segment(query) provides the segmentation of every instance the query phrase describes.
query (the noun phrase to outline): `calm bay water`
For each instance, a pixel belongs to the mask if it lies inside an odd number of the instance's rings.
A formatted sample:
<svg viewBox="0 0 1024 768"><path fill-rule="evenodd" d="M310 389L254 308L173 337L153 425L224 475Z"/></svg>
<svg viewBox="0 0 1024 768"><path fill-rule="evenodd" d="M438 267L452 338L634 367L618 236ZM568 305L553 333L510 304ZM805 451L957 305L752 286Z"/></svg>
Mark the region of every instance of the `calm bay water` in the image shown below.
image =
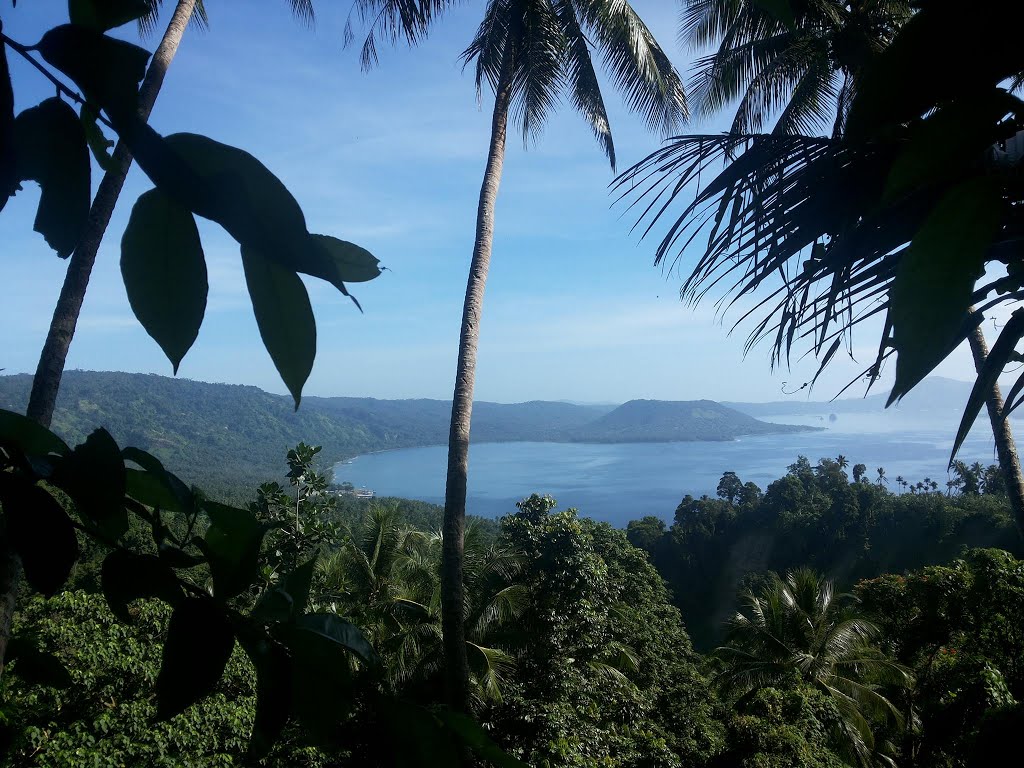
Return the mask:
<svg viewBox="0 0 1024 768"><path fill-rule="evenodd" d="M946 467L956 429L956 414L931 419L844 414L825 431L741 438L737 441L622 444L545 443L505 443L475 444L471 447L468 513L494 518L515 511L515 502L534 492L553 495L561 508L577 507L581 514L619 526L647 514L670 520L683 495L713 494L724 471L735 471L744 482L753 481L763 488L782 475L800 454L815 462L818 458L845 455L851 464L866 463L869 477L875 479L877 467L883 466L893 489L897 474L912 482L929 477L945 489ZM368 454L335 466L335 479L375 490L377 494L443 503L447 449L444 445ZM992 438L980 422L963 447L958 457L968 462L995 463ZM820 425L820 420L782 414L763 420L794 424Z"/></svg>

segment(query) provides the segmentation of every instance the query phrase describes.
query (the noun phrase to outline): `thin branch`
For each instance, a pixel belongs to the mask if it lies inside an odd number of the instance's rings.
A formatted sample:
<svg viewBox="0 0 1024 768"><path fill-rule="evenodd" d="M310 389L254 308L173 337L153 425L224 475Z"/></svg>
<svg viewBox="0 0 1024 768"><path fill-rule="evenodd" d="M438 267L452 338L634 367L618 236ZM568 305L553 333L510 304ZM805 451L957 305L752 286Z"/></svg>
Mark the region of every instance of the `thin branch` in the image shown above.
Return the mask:
<svg viewBox="0 0 1024 768"><path fill-rule="evenodd" d="M18 53L49 80L57 89L57 91L81 106L90 108L96 115L99 121L106 125L110 129L114 130L113 124L101 114L101 110L87 101L84 97L66 85L34 58L30 53L34 48L23 45L0 32L0 40Z"/></svg>

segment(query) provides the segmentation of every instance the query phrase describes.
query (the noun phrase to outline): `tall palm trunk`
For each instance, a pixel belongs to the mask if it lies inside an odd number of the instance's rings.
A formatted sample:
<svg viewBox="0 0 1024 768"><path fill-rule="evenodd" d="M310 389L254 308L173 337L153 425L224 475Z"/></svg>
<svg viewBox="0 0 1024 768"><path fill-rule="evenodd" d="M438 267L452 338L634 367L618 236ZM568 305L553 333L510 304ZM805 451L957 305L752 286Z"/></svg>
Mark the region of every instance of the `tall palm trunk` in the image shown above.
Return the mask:
<svg viewBox="0 0 1024 768"><path fill-rule="evenodd" d="M132 156L127 146L119 142L113 154L113 167L105 173L92 205L87 226L71 258L33 381L27 415L44 426L50 426L67 356L74 334L98 250L110 220L132 162ZM163 37L151 61L139 93L139 113L144 121L148 118L193 12L197 0L179 0Z"/></svg>
<svg viewBox="0 0 1024 768"><path fill-rule="evenodd" d="M479 198L475 242L464 303L450 429L443 531L441 581L442 631L449 705L457 710L469 711L469 671L465 640L464 611L463 556L470 432L480 320L493 240L495 205L501 179L506 141L508 112L512 94L512 55L506 49L501 77L496 90L490 142L485 172Z"/></svg>
<svg viewBox="0 0 1024 768"><path fill-rule="evenodd" d="M1003 414L1004 403L998 383L995 383L985 399L994 437L999 464L1004 475L1010 504L1019 531L1024 535L1024 483L1018 454L1009 421ZM988 355L988 348L980 324L972 330L968 338L976 370L980 376Z"/></svg>
<svg viewBox="0 0 1024 768"><path fill-rule="evenodd" d="M44 426L50 425L67 355L74 333L99 246L111 217L132 161L128 148L120 141L113 152L113 167L105 173L93 202L86 228L72 256L34 378L27 415ZM143 120L148 119L165 77L193 13L196 0L179 0L167 28L147 70L139 95L139 113ZM20 580L20 561L4 540L0 540L0 678L3 670Z"/></svg>

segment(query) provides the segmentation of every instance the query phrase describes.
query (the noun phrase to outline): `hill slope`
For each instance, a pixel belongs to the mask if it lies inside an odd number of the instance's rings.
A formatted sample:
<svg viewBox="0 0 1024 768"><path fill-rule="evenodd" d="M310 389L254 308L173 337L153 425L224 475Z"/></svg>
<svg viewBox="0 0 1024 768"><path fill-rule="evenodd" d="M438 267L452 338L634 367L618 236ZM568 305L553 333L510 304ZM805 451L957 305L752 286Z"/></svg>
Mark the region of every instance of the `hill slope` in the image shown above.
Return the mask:
<svg viewBox="0 0 1024 768"><path fill-rule="evenodd" d="M397 448L442 444L447 441L450 402L435 400L380 400L369 398L304 398L302 407L295 413L290 399L249 386L214 384L154 375L107 372L70 371L65 373L52 428L69 442L79 442L97 426L105 426L122 446L133 445L155 453L168 468L213 494L236 497L241 489L253 490L259 483L282 476L286 450L301 441L322 445L325 465L362 453ZM710 401L695 403L664 403L656 401L634 401L618 407L537 401L517 404L475 403L472 439L479 442L532 441L583 441L612 442L731 439L737 436L802 429L762 422ZM0 376L0 408L24 413L31 385L30 375Z"/></svg>
<svg viewBox="0 0 1024 768"><path fill-rule="evenodd" d="M681 441L714 441L731 440L743 435L804 431L808 428L767 423L716 402L708 400L692 401L670 401L632 400L589 424L569 431L571 440L586 442L658 442Z"/></svg>

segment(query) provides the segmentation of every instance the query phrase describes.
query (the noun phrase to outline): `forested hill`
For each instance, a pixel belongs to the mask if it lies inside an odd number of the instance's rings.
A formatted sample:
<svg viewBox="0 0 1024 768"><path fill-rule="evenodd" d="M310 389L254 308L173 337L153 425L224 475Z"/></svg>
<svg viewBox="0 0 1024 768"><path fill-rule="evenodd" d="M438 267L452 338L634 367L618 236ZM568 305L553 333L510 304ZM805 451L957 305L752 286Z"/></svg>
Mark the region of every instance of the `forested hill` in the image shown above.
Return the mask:
<svg viewBox="0 0 1024 768"><path fill-rule="evenodd" d="M767 423L710 400L681 401L632 400L586 425L570 430L570 438L577 441L592 442L659 442L696 440L703 441L731 440L738 436L787 432L806 431L807 427L801 427Z"/></svg>
<svg viewBox="0 0 1024 768"><path fill-rule="evenodd" d="M231 495L278 476L286 450L301 441L322 445L327 463L370 451L446 443L451 403L438 400L379 400L368 398L306 398L296 413L290 399L249 386L213 384L146 374L70 371L65 374L52 427L69 442L81 441L96 426L105 426L122 445L133 445L153 452L182 477L218 495ZM475 403L473 435L474 441L597 441L604 442L732 439L739 435L786 431L796 428L764 423L713 402L678 403L633 401L617 408L556 402L530 402L517 404ZM31 384L30 375L0 376L0 408L24 412Z"/></svg>

